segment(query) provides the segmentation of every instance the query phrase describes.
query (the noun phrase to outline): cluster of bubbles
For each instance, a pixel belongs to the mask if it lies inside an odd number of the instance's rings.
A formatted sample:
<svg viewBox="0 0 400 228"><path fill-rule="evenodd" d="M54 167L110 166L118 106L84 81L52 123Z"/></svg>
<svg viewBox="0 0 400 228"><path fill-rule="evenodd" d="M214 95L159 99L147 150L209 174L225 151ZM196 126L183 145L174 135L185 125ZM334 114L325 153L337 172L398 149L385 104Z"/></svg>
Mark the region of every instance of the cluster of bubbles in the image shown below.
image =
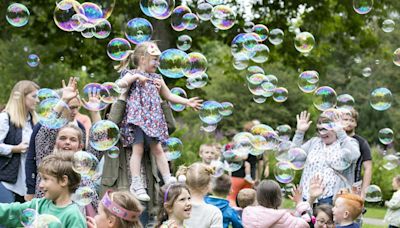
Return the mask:
<svg viewBox="0 0 400 228"><path fill-rule="evenodd" d="M202 130L206 131L207 132L211 132L215 130L217 126L217 124L221 121L223 117L226 117L232 115L234 107L232 103L228 102L222 102L220 103L216 101L204 101L201 108L199 114L200 119L203 123Z"/></svg>
<svg viewBox="0 0 400 228"><path fill-rule="evenodd" d="M82 36L86 38L90 38L94 37L100 39L105 39L110 35L112 27L110 22L107 19L110 15L114 5L109 3L97 4L93 2L88 2L80 3L74 0L62 0L56 4L53 16L54 21L58 28L64 31L71 32L73 31L80 32Z"/></svg>
<svg viewBox="0 0 400 228"><path fill-rule="evenodd" d="M63 227L62 223L61 223L60 219L53 215L47 214L40 214L34 209L29 208L24 210L23 210L20 216L20 220L23 227L28 227L43 228L50 227L55 228L59 228Z"/></svg>
<svg viewBox="0 0 400 228"><path fill-rule="evenodd" d="M30 13L28 9L25 5L18 3L11 3L7 9L6 14L6 19L9 24L15 27L22 27L26 25L29 21L29 19Z"/></svg>

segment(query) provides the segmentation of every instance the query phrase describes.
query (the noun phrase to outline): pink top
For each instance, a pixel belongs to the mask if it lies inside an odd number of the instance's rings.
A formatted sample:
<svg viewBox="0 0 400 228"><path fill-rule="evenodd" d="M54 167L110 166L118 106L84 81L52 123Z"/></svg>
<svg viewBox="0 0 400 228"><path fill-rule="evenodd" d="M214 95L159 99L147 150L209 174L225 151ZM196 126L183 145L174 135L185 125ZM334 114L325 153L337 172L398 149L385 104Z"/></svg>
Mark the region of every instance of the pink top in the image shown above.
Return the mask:
<svg viewBox="0 0 400 228"><path fill-rule="evenodd" d="M259 228L309 228L308 223L301 218L293 216L288 212L286 210L276 209L267 208L262 206L249 206L244 209L242 215L242 221L244 227Z"/></svg>

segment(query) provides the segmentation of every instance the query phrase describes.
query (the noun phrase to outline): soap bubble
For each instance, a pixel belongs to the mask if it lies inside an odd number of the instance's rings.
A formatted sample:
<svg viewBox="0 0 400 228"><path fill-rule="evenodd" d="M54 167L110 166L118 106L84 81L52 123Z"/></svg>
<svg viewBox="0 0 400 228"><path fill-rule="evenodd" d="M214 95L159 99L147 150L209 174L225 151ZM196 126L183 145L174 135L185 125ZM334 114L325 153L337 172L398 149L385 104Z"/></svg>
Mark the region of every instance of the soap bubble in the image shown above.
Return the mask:
<svg viewBox="0 0 400 228"><path fill-rule="evenodd" d="M118 158L120 153L120 151L118 147L116 146L111 147L108 151L107 149L107 156L113 159Z"/></svg>
<svg viewBox="0 0 400 228"><path fill-rule="evenodd" d="M56 5L53 18L56 25L62 30L70 32L70 31L74 31L74 29L73 24L77 22L76 21L72 19L75 14L80 14L84 15L84 10L80 3L74 0L63 0Z"/></svg>
<svg viewBox="0 0 400 228"><path fill-rule="evenodd" d="M268 97L269 97L273 96L276 88L276 85L275 85L269 81L266 81L262 83L261 86L262 87L264 91L262 95L267 98Z"/></svg>
<svg viewBox="0 0 400 228"><path fill-rule="evenodd" d="M205 73L197 75L187 78L187 83L188 83L194 88L201 88L205 86L207 84L208 80L208 75Z"/></svg>
<svg viewBox="0 0 400 228"><path fill-rule="evenodd" d="M191 11L189 7L182 5L181 6L177 6L173 11L171 15L171 27L176 31L183 31L185 28L186 30L186 25L183 19L183 16L188 13L191 13Z"/></svg>
<svg viewBox="0 0 400 228"><path fill-rule="evenodd" d="M199 20L196 14L192 13L186 13L182 18L183 22L185 25L185 29L188 30L193 30L198 27L199 21Z"/></svg>
<svg viewBox="0 0 400 228"><path fill-rule="evenodd" d="M102 10L103 14L103 18L105 19L109 18L115 6L115 4L116 0L89 0L89 1L94 3L98 5Z"/></svg>
<svg viewBox="0 0 400 228"><path fill-rule="evenodd" d="M269 149L268 145L265 138L263 136L259 135L253 135L251 138L251 144L254 148L256 150L264 152L264 151ZM248 152L252 154L253 154L252 151Z"/></svg>
<svg viewBox="0 0 400 228"><path fill-rule="evenodd" d="M149 10L149 0L140 0L140 5L139 3L140 8L145 15L149 17L153 17Z"/></svg>
<svg viewBox="0 0 400 228"><path fill-rule="evenodd" d="M373 5L373 0L353 0L353 9L354 9L356 13L361 14L361 15L369 13L372 9Z"/></svg>
<svg viewBox="0 0 400 228"><path fill-rule="evenodd" d="M314 93L314 99L313 103L314 105L318 110L323 111L327 109L335 107L337 102L337 97L336 93L334 89L328 86L321 86L323 87L319 87Z"/></svg>
<svg viewBox="0 0 400 228"><path fill-rule="evenodd" d="M371 107L375 109L375 110L382 111L389 109L391 106L392 98L392 94L390 90L386 88L382 87L381 87L372 91L370 97L370 103Z"/></svg>
<svg viewBox="0 0 400 228"><path fill-rule="evenodd" d="M200 129L206 132L211 132L215 131L218 125L216 124L209 124L203 123Z"/></svg>
<svg viewBox="0 0 400 228"><path fill-rule="evenodd" d="M290 158L292 158L290 161L294 170L301 170L303 169L307 158L307 154L303 149L299 148L293 148L288 151L288 153Z"/></svg>
<svg viewBox="0 0 400 228"><path fill-rule="evenodd" d="M107 48L107 53L109 57L113 60L120 61L126 59L129 54L129 52L127 51L131 50L131 46L129 42L126 40L122 38L114 38L108 43Z"/></svg>
<svg viewBox="0 0 400 228"><path fill-rule="evenodd" d="M175 0L148 0L148 9L151 16L157 19L162 20L167 18L171 15L173 10L175 6Z"/></svg>
<svg viewBox="0 0 400 228"><path fill-rule="evenodd" d="M258 44L251 50L255 53L254 54L251 58L252 61L256 63L263 63L267 61L269 56L270 51L268 47L264 44Z"/></svg>
<svg viewBox="0 0 400 228"><path fill-rule="evenodd" d="M315 44L315 39L313 35L311 33L307 32L302 32L298 34L297 34L294 42L296 50L302 53L309 53L313 48Z"/></svg>
<svg viewBox="0 0 400 228"><path fill-rule="evenodd" d="M337 107L340 108L344 108L348 109L353 107L355 103L355 101L353 97L351 95L347 94L342 94L338 96L337 97Z"/></svg>
<svg viewBox="0 0 400 228"><path fill-rule="evenodd" d="M37 91L37 96L40 101L47 100L45 99L51 98L55 98L59 99L60 98L57 92L51 89L47 88L42 88Z"/></svg>
<svg viewBox="0 0 400 228"><path fill-rule="evenodd" d="M82 101L82 106L86 109L90 111L98 111L102 110L106 108L108 104L102 101L102 98L106 98L106 99L110 97L110 94L106 87L102 86L101 84L95 83L89 83L83 88L83 92L81 96ZM93 95L97 96L98 93L99 97L93 99Z"/></svg>
<svg viewBox="0 0 400 228"><path fill-rule="evenodd" d="M70 121L71 117L71 112L67 104L61 100L57 98L48 98L40 102L36 109L36 112L38 116L38 120L40 124L48 128L53 129L58 129L64 126ZM54 111L56 106L61 107L59 108L63 110L59 115L58 113Z"/></svg>
<svg viewBox="0 0 400 228"><path fill-rule="evenodd" d="M305 71L300 74L298 80L298 86L300 90L306 93L310 93L316 90L318 86L319 77L319 73L317 71L311 70L313 71Z"/></svg>
<svg viewBox="0 0 400 228"><path fill-rule="evenodd" d="M289 183L293 181L295 172L294 171L292 168L292 164L288 162L279 162L275 164L274 173L275 179L279 182L285 184Z"/></svg>
<svg viewBox="0 0 400 228"><path fill-rule="evenodd" d="M224 160L224 169L228 172L234 172L240 170L243 165L243 161L230 161Z"/></svg>
<svg viewBox="0 0 400 228"><path fill-rule="evenodd" d="M104 39L108 37L110 35L111 31L111 26L110 22L105 19L100 19L95 25L94 29L94 33L93 34L96 38L100 39Z"/></svg>
<svg viewBox="0 0 400 228"><path fill-rule="evenodd" d="M62 228L63 226L63 225L60 220L60 219L53 215L47 214L40 214L35 221L33 227L38 228Z"/></svg>
<svg viewBox="0 0 400 228"><path fill-rule="evenodd" d="M81 174L88 174L94 165L94 161L91 155L87 152L81 151L79 151L74 153L72 164L72 167L75 172Z"/></svg>
<svg viewBox="0 0 400 228"><path fill-rule="evenodd" d="M242 43L244 48L249 52L253 52L254 49L259 43L260 38L259 37L257 34L253 33L248 33L244 35L243 35L242 39L243 39ZM253 57L254 53L252 53L250 56L250 53L247 53L250 58Z"/></svg>
<svg viewBox="0 0 400 228"><path fill-rule="evenodd" d="M392 129L388 128L382 128L384 129L380 129L378 135L379 136L379 140L382 144L387 145L393 142L393 140L394 134Z"/></svg>
<svg viewBox="0 0 400 228"><path fill-rule="evenodd" d="M247 69L248 73L249 71L248 76L250 76L257 73L264 74L265 74L265 73L264 69L258 66L249 66Z"/></svg>
<svg viewBox="0 0 400 228"><path fill-rule="evenodd" d="M109 93L105 93L104 96L101 97L101 101L107 104L111 104L117 101L117 100L119 96L122 92L122 90L116 83L112 82L106 82L102 84L102 87L106 89L108 92Z"/></svg>
<svg viewBox="0 0 400 228"><path fill-rule="evenodd" d="M13 3L7 8L6 17L8 23L15 27L22 27L26 25L28 23L29 19L30 13L28 9L25 5L18 3Z"/></svg>
<svg viewBox="0 0 400 228"><path fill-rule="evenodd" d="M383 157L384 164L383 162L383 168L384 168L389 171L394 169L398 166L399 162L399 157L396 156L392 154L390 154Z"/></svg>
<svg viewBox="0 0 400 228"><path fill-rule="evenodd" d="M191 77L199 75L202 75L207 69L208 62L207 61L206 57L202 54L198 52L192 52L188 54L188 67L184 68L183 71L184 75L187 77Z"/></svg>
<svg viewBox="0 0 400 228"><path fill-rule="evenodd" d="M222 117L223 116L219 113L219 109L220 111L222 107L221 104L215 101L205 101L202 105L202 107L200 111L199 112L199 116L201 120L202 121L207 124L215 124L221 121Z"/></svg>
<svg viewBox="0 0 400 228"><path fill-rule="evenodd" d="M89 142L91 146L95 149L99 151L104 151L108 150L117 144L117 143L119 139L119 130L118 126L114 123L110 121L106 120L102 120L97 122L93 125L92 126L90 130L92 137Z"/></svg>
<svg viewBox="0 0 400 228"><path fill-rule="evenodd" d="M148 41L151 39L153 32L153 28L150 22L147 20L143 18L135 18L127 22L125 29L125 35L128 40L134 44L139 44L143 42Z"/></svg>
<svg viewBox="0 0 400 228"><path fill-rule="evenodd" d="M197 15L201 20L206 21L210 20L212 16L212 12L213 6L211 4L204 2L199 4L198 3L197 10Z"/></svg>
<svg viewBox="0 0 400 228"><path fill-rule="evenodd" d="M176 87L171 89L171 93L184 98L187 98L187 94L186 93L182 88ZM186 107L186 105L175 103L169 102L171 109L177 112L183 111Z"/></svg>
<svg viewBox="0 0 400 228"><path fill-rule="evenodd" d="M90 2L86 2L80 5L82 7L84 11L84 15L88 18L89 22L94 23L96 23L98 20L103 19L103 12L101 8L97 4Z"/></svg>
<svg viewBox="0 0 400 228"><path fill-rule="evenodd" d="M224 163L218 160L212 160L210 164L210 165L214 170L214 172L213 176L215 177L219 177L223 175L224 173Z"/></svg>
<svg viewBox="0 0 400 228"><path fill-rule="evenodd" d="M372 69L369 67L365 67L364 69L363 67L362 74L364 77L368 77L371 76L372 72Z"/></svg>
<svg viewBox="0 0 400 228"><path fill-rule="evenodd" d="M279 103L284 102L287 100L288 96L288 90L286 88L282 87L279 87L274 89L273 99L274 101Z"/></svg>
<svg viewBox="0 0 400 228"><path fill-rule="evenodd" d="M235 69L239 70L243 70L244 69L248 66L249 62L249 56L243 53L239 53L235 55L234 56L233 61L233 65Z"/></svg>
<svg viewBox="0 0 400 228"><path fill-rule="evenodd" d="M281 125L277 126L276 131L279 136L279 139L282 140L286 141L290 140L292 132L291 127L289 125L285 124L283 125Z"/></svg>
<svg viewBox="0 0 400 228"><path fill-rule="evenodd" d="M267 77L265 75L261 74L254 74L250 76L247 79L248 88L253 95L262 95L264 94L264 90L262 86L262 83L266 81L267 81Z"/></svg>
<svg viewBox="0 0 400 228"><path fill-rule="evenodd" d="M190 36L186 35L182 35L178 37L176 45L177 45L177 48L183 51L186 51L190 49L192 44L192 38Z"/></svg>
<svg viewBox="0 0 400 228"><path fill-rule="evenodd" d="M89 24L89 19L83 14L77 13L72 16L70 20L70 26L73 31L81 32L85 30L88 26L90 23Z"/></svg>
<svg viewBox="0 0 400 228"><path fill-rule="evenodd" d="M72 196L71 198L73 201L74 202L80 206L86 206L90 204L96 193L95 194L95 190L87 186L82 186L84 187L79 187Z"/></svg>
<svg viewBox="0 0 400 228"><path fill-rule="evenodd" d="M233 105L232 103L228 102L223 102L221 103L220 103L222 107L221 108L219 111L219 113L223 116L228 116L232 115L234 106Z"/></svg>
<svg viewBox="0 0 400 228"><path fill-rule="evenodd" d="M235 24L236 15L234 11L229 6L225 5L218 5L213 8L211 21L213 25L217 28L221 30L227 30L234 26L234 22Z"/></svg>
<svg viewBox="0 0 400 228"><path fill-rule="evenodd" d="M25 227L33 227L33 225L38 215L37 211L33 209L29 208L23 210L21 215L20 218L21 224Z"/></svg>
<svg viewBox="0 0 400 228"><path fill-rule="evenodd" d="M27 64L31 67L37 67L39 65L40 61L40 59L38 55L34 54L30 54L28 57Z"/></svg>
<svg viewBox="0 0 400 228"><path fill-rule="evenodd" d="M254 126L250 129L251 134L256 135L263 135L267 133L265 132L274 131L274 129L268 125L264 124L258 124Z"/></svg>
<svg viewBox="0 0 400 228"><path fill-rule="evenodd" d="M269 40L271 44L276 45L278 45L282 43L283 41L284 33L281 29L277 28L279 29L272 29L270 32L268 39Z"/></svg>
<svg viewBox="0 0 400 228"><path fill-rule="evenodd" d="M395 26L395 22L394 21L390 19L387 19L383 21L382 26L382 30L387 33L389 33L393 31Z"/></svg>
<svg viewBox="0 0 400 228"><path fill-rule="evenodd" d="M366 189L365 191L366 193L365 201L368 202L373 203L377 203L382 201L382 192L379 186L375 185L369 185Z"/></svg>
<svg viewBox="0 0 400 228"><path fill-rule="evenodd" d="M95 25L90 23L87 23L84 28L82 32L81 30L81 35L85 38L90 38L94 37L95 29Z"/></svg>
<svg viewBox="0 0 400 228"><path fill-rule="evenodd" d="M266 131L260 134L262 136L266 139L266 146L267 144L266 150L276 150L279 144L279 138L278 134L274 131L273 130L271 131Z"/></svg>
<svg viewBox="0 0 400 228"><path fill-rule="evenodd" d="M400 66L400 48L399 48L395 50L393 54L393 62L396 66Z"/></svg>
<svg viewBox="0 0 400 228"><path fill-rule="evenodd" d="M184 69L188 68L189 64L189 55L182 51L178 49L168 49L164 51L163 51L159 59L160 64L158 68L161 73L165 76L171 78L180 78L184 76Z"/></svg>
<svg viewBox="0 0 400 228"><path fill-rule="evenodd" d="M261 43L262 42L266 40L269 34L269 30L268 30L267 26L266 26L262 24L256 24L258 25L254 25L253 29L252 27L252 32L256 33L260 38Z"/></svg>
<svg viewBox="0 0 400 228"><path fill-rule="evenodd" d="M165 141L164 146L166 152L169 153L169 160L174 160L180 157L183 151L183 144L181 140L179 139L174 137L170 137Z"/></svg>

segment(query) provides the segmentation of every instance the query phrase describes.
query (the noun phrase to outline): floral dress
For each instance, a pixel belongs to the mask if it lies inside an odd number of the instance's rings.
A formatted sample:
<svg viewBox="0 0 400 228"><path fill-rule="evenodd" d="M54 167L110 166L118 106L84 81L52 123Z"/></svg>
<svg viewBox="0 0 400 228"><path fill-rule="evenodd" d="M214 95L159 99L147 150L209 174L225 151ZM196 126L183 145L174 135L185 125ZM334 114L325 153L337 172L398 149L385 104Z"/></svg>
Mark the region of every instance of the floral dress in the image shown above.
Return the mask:
<svg viewBox="0 0 400 228"><path fill-rule="evenodd" d="M132 145L134 141L134 133L136 127L140 127L147 136L154 138L161 142L165 141L168 137L168 130L166 121L161 106L162 101L156 86L152 81L148 81L144 85L135 80L132 84L128 93L127 103L124 118L121 124L121 138L124 146L127 147ZM122 76L129 72L129 73L133 74L137 73L151 79L163 79L159 74L141 72L137 70L127 70L121 73Z"/></svg>

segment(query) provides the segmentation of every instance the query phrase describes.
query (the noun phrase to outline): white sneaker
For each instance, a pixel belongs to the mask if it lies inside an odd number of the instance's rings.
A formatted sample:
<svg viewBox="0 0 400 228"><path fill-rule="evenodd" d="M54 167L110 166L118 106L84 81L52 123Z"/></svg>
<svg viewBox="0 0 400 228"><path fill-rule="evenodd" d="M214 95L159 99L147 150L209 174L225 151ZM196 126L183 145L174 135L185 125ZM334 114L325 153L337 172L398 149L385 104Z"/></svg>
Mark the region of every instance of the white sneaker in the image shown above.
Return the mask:
<svg viewBox="0 0 400 228"><path fill-rule="evenodd" d="M135 188L135 186L133 182L130 187L130 192L134 195L135 195L138 200L143 201L150 201L151 198L150 197L147 193L145 189L143 188Z"/></svg>

